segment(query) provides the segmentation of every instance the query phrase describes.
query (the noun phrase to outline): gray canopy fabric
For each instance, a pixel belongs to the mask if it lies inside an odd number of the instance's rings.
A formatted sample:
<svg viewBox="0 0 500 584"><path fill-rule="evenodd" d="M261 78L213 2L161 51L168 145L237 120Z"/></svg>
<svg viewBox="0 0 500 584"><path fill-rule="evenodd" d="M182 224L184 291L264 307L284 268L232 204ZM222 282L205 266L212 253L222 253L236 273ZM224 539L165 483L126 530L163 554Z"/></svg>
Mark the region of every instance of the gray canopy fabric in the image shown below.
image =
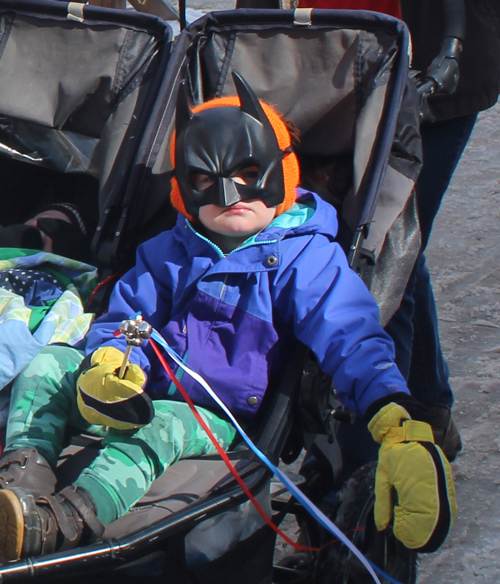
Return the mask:
<svg viewBox="0 0 500 584"><path fill-rule="evenodd" d="M76 174L95 178L98 182L98 196L101 212L108 206L108 199L122 186L126 173L124 169L131 165L151 96L151 87L162 53L169 49L170 30L167 24L152 16L91 7L77 3L21 0L14 2L7 0L0 2L0 133L0 155L65 174Z"/></svg>
<svg viewBox="0 0 500 584"><path fill-rule="evenodd" d="M96 257L102 265L113 264L119 255L131 259L136 243L171 225L173 214L168 201L170 171L169 145L175 110L175 96L180 78L187 78L193 104L211 97L234 93L230 71L235 70L244 76L262 99L273 104L299 127L302 137L298 154L308 159L347 160L352 167L352 179L342 196L343 245L355 269L360 271L380 305L383 324L396 309L418 248L418 231L411 197L420 162L417 107L408 81L407 36L403 25L391 18L373 15L363 20L345 11L314 11L309 22L304 12L240 10L206 16L190 26L178 41L170 57L168 26L154 17L51 0L0 0L0 78L10 82L0 84L0 155L62 173L93 177L98 183L99 226L96 241Z"/></svg>
<svg viewBox="0 0 500 584"><path fill-rule="evenodd" d="M398 306L419 246L418 226L412 195L421 157L418 129L418 104L413 85L408 79L408 63L405 36L393 22L374 19L373 26L361 26L351 19L328 25L321 16L331 11L318 11L317 19L307 26L294 24L293 11L281 11L281 21L269 23L259 19L266 11L244 10L240 22L233 13L216 13L191 25L190 34L180 38L172 56L163 84L170 89L161 95L157 112L151 113L156 135L144 164L151 172L163 190L168 190L168 176L171 171L169 146L173 125L176 84L182 76L187 80L193 104L211 97L235 94L230 71L235 70L245 77L261 99L272 104L301 130L301 141L297 151L302 157L335 160L339 157L350 159L353 169L351 185L344 194L341 214L349 236L342 242L347 253L356 232L362 233L362 244L357 252L364 258L363 276L381 307L381 322L385 324ZM152 188L149 195L154 209L157 194Z"/></svg>

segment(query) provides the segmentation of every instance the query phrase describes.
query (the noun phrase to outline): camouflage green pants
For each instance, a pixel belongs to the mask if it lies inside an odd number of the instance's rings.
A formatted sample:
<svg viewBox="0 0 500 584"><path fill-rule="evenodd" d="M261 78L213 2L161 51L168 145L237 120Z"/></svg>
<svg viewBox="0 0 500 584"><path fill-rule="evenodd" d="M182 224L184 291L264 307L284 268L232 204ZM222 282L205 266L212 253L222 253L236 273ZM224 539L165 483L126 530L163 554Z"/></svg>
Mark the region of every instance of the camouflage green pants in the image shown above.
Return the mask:
<svg viewBox="0 0 500 584"><path fill-rule="evenodd" d="M67 427L75 427L104 437L103 448L95 461L81 473L75 484L86 489L96 504L99 519L106 524L125 513L148 491L153 480L163 473L168 466L180 459L217 452L186 403L164 400L154 400L155 415L151 423L135 431L122 431L114 430L104 433L102 427L89 425L79 413L76 397L76 380L83 353L71 347L51 345L45 348L18 377L13 386L11 407L7 428L6 448L10 450L28 447L37 449L54 467L63 447ZM197 408L223 448L227 449L235 436L235 428L227 419L203 408Z"/></svg>

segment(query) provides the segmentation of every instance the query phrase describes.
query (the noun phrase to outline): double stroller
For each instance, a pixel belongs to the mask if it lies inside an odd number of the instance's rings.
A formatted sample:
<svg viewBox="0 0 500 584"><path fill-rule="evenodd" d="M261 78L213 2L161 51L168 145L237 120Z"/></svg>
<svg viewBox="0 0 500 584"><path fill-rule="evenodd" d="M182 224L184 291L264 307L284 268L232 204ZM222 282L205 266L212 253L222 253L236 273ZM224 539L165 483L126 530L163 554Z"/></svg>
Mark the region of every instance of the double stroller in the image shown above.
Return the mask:
<svg viewBox="0 0 500 584"><path fill-rule="evenodd" d="M231 72L238 71L264 101L273 104L300 129L302 138L298 149L303 187L316 191L337 208L340 219L339 239L353 267L369 286L380 307L383 325L396 309L420 245L413 193L420 162L417 97L409 80L408 33L401 21L369 12L290 10L235 10L208 14L185 28L174 43L168 24L150 15L50 0L0 0L0 167L9 187L0 193L8 222L14 222L42 201L73 201L94 210L96 223L92 254L102 276L88 309L102 313L114 279L132 265L136 245L173 225L176 215L169 202L170 175L169 144L175 118L176 97L181 81L185 81L193 105L211 97L235 94ZM372 582L372 578L354 555L323 528L272 477L272 473L243 442L236 443L228 455L261 507L303 545L316 551L282 549L222 460L215 456L179 461L157 480L148 494L127 514L107 527L102 541L72 550L0 565L1 582L134 582L146 577L150 582L267 584ZM331 381L319 369L313 355L299 345L283 379L269 390L260 424L250 432L255 444L276 464L280 463L310 500L323 510L369 559L394 580L407 584L416 582L416 557L393 537L391 529L378 533L373 523L373 464L362 467L343 485L342 456L336 437L339 425L350 423L352 416L338 402ZM73 436L58 466L60 484L69 483L95 456L100 444L90 436Z"/></svg>

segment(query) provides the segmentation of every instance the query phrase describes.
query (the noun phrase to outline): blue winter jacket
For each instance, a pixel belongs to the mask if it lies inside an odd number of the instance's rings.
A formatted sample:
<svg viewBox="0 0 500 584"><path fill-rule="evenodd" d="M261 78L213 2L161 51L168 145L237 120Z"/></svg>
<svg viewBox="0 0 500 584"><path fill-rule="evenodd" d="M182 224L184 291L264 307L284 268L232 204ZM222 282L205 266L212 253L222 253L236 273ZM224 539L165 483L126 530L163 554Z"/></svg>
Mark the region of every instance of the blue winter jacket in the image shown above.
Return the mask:
<svg viewBox="0 0 500 584"><path fill-rule="evenodd" d="M287 212L274 219L270 226L227 255L202 235L181 214L174 229L162 233L138 248L136 266L119 280L110 299L109 311L92 325L87 342L87 354L104 344L125 349L125 339L112 336L122 321L138 312L159 331L190 367L204 377L236 416L248 420L257 412L270 379L276 379L291 359L294 340L299 339L315 353L323 370L332 376L341 402L356 413L363 414L371 403L388 394L408 391L405 382L394 363L392 341L379 325L377 306L364 284L348 266L344 252L334 240L337 229L336 211L314 194L300 190L297 203ZM148 375L147 390L155 398L181 399L149 346L133 350L131 360L139 364ZM183 375L182 383L195 402L210 407L216 405L200 386L187 375Z"/></svg>

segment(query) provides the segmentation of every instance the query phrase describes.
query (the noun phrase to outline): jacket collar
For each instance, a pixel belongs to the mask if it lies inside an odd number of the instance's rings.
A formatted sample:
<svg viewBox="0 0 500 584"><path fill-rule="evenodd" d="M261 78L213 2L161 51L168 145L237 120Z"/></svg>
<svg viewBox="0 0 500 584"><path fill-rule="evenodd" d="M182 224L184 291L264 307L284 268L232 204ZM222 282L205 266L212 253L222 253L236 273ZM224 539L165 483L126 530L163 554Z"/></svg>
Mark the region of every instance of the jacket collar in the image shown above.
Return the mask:
<svg viewBox="0 0 500 584"><path fill-rule="evenodd" d="M322 233L333 241L337 233L338 223L335 209L314 193L297 188L297 201L288 211L274 219L265 230L249 238L240 246L225 256L218 246L196 231L196 229L186 218L179 214L176 226L174 229L176 237L184 246L190 259L201 255L210 257L215 263L221 260L232 260L221 262L221 271L265 271L278 268L280 261L280 242L285 238L308 234ZM235 268L229 270L229 264ZM273 255L278 261L272 260Z"/></svg>

